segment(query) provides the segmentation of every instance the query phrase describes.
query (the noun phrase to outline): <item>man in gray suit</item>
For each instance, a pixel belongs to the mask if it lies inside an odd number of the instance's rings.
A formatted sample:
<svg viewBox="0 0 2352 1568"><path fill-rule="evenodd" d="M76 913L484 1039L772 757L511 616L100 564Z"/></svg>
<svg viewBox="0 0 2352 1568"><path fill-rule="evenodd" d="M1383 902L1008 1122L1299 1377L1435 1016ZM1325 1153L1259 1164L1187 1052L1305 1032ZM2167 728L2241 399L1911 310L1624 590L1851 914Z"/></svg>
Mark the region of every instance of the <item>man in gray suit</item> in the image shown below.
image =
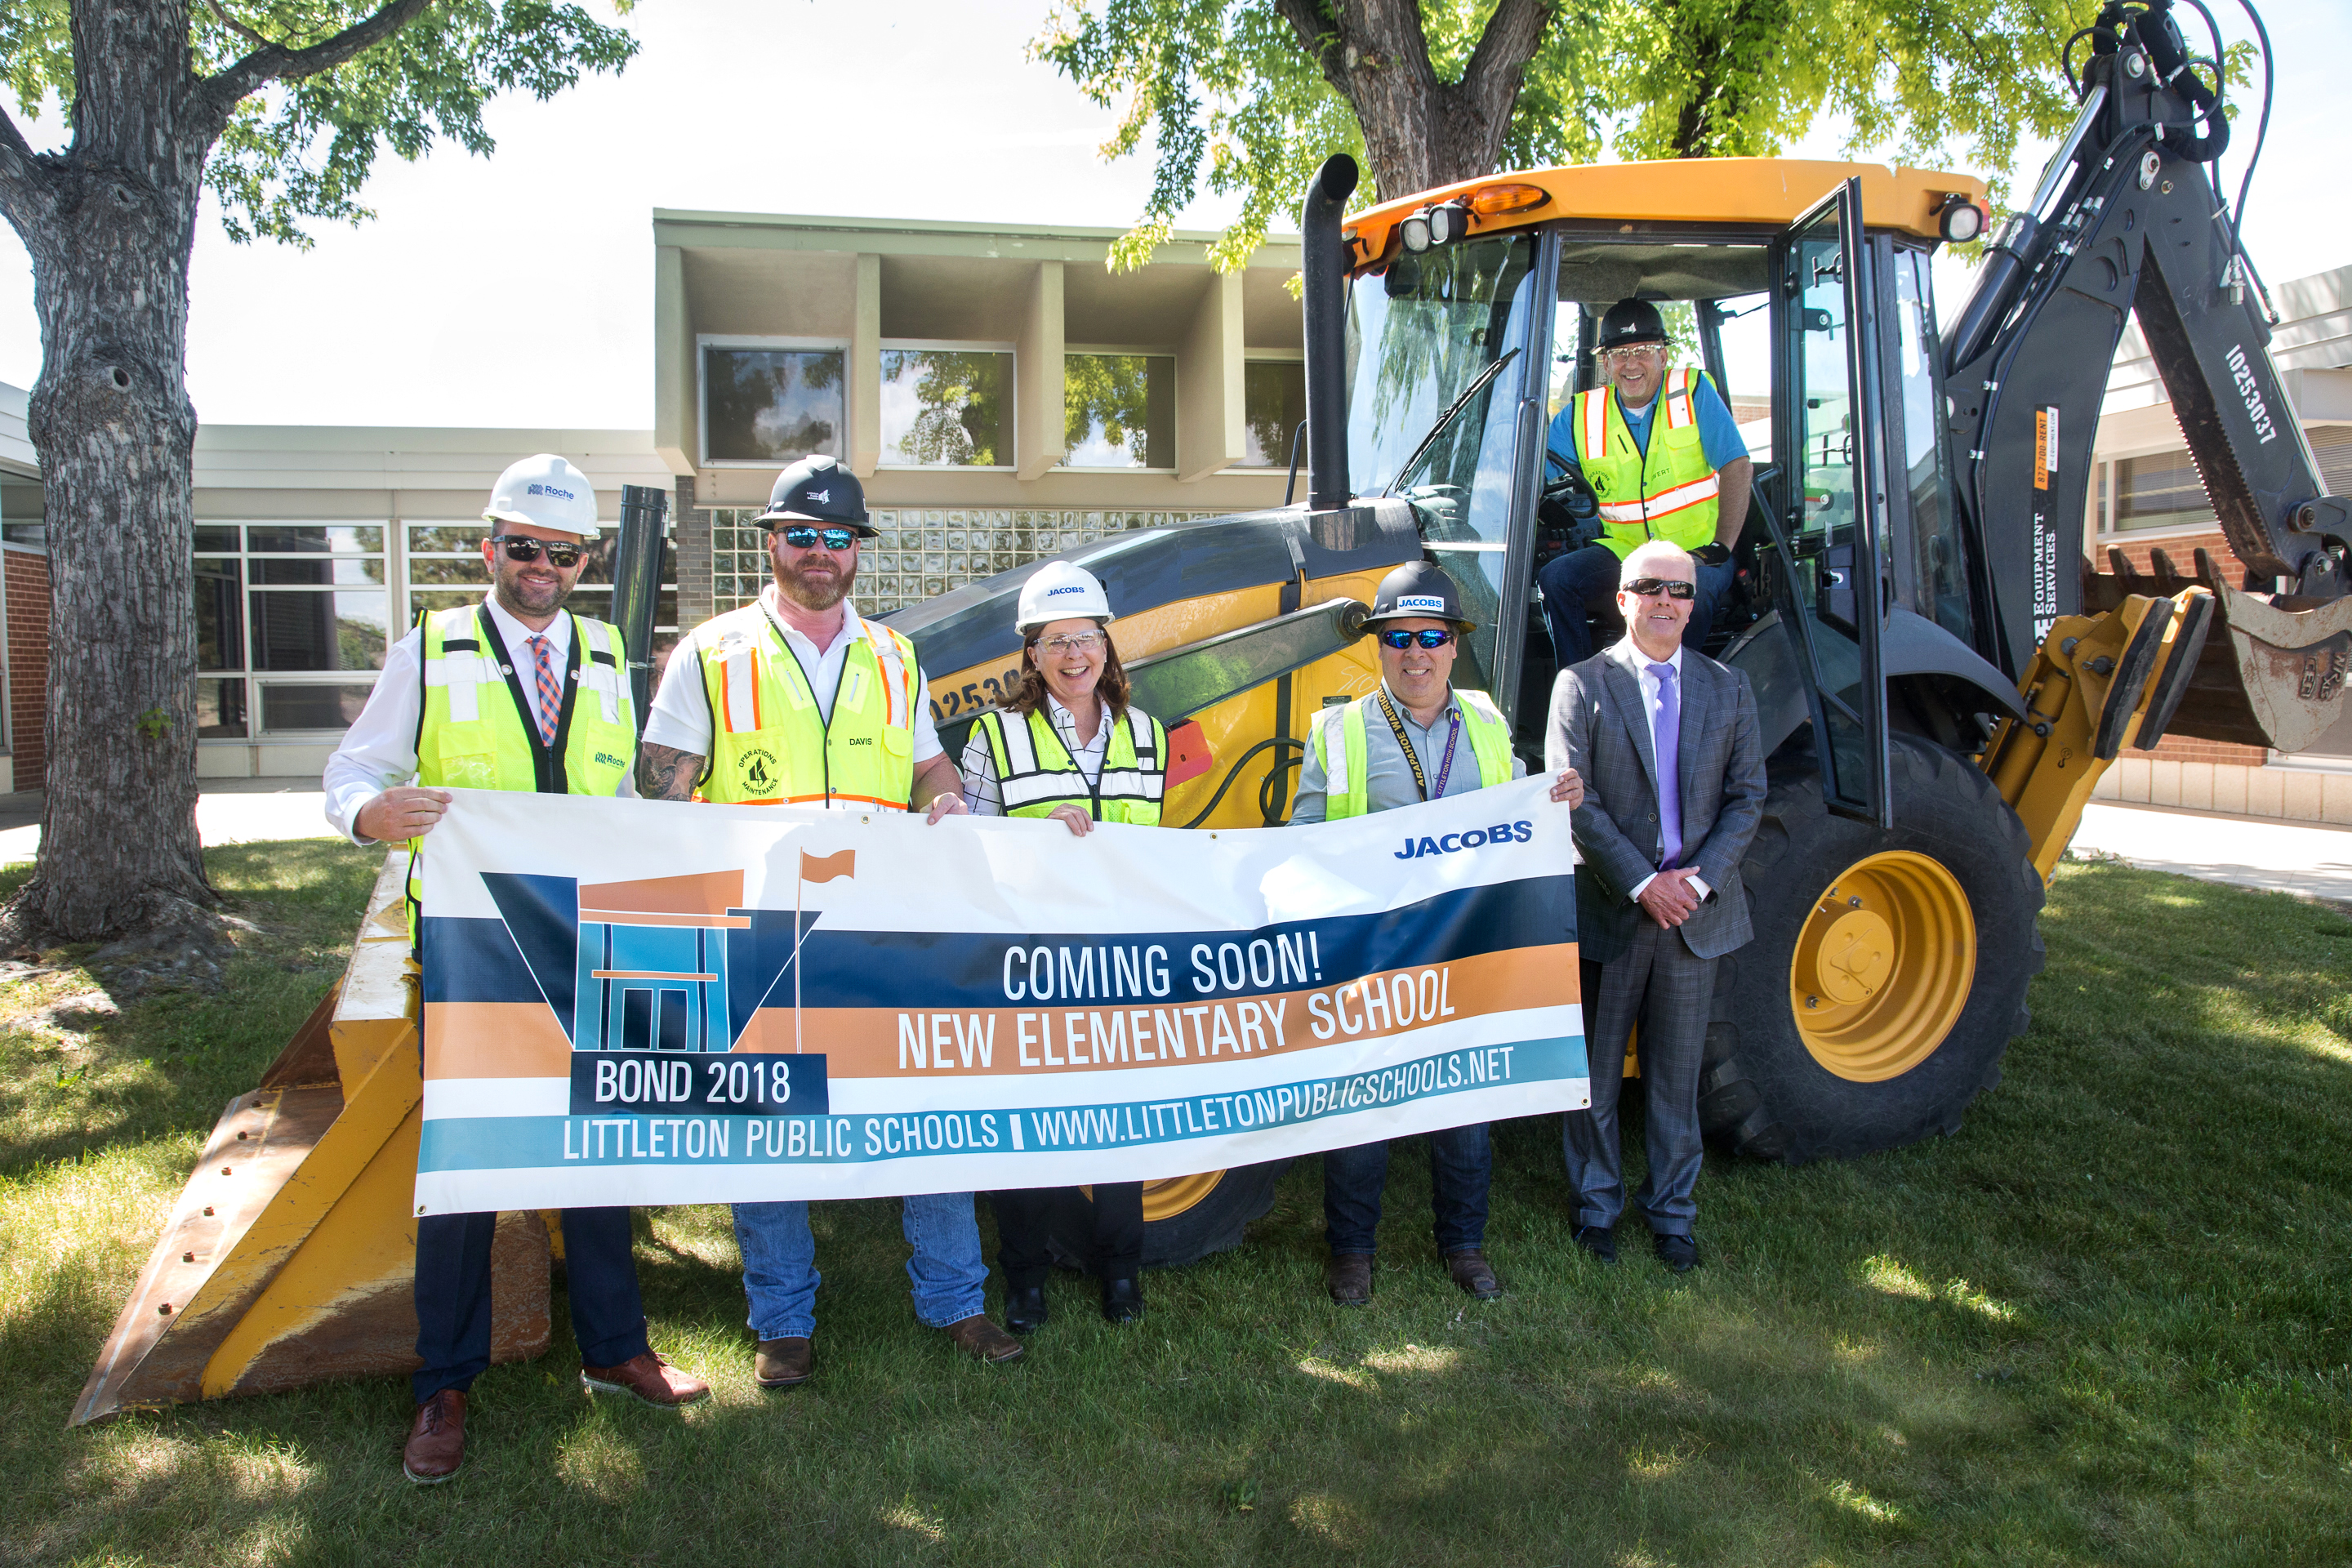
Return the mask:
<svg viewBox="0 0 2352 1568"><path fill-rule="evenodd" d="M1622 564L1618 604L1629 629L1625 640L1558 674L1547 741L1547 767L1573 767L1587 783L1587 799L1571 818L1581 865L1575 881L1592 1094L1590 1110L1566 1113L1563 1149L1579 1205L1575 1240L1605 1264L1616 1262L1614 1226L1625 1205L1618 1112L1624 1042L1638 1020L1646 1109L1647 1181L1636 1197L1647 1217L1658 1258L1678 1274L1696 1263L1694 1191L1702 1156L1696 1088L1717 960L1753 937L1739 865L1759 820L1767 787L1754 699L1747 677L1680 643L1695 601L1696 563L1680 547L1656 540L1635 548Z"/></svg>

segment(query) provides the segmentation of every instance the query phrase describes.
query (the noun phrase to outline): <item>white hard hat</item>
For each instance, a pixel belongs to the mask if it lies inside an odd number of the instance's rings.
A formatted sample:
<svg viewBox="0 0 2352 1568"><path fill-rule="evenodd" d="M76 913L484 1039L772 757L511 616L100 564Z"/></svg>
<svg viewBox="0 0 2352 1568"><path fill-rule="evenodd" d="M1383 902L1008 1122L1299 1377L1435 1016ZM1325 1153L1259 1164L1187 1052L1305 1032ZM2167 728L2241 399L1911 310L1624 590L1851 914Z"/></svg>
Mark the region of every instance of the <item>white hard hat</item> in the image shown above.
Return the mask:
<svg viewBox="0 0 2352 1568"><path fill-rule="evenodd" d="M573 533L585 540L596 538L599 529L594 491L587 478L569 461L554 454L541 453L513 463L498 478L483 517L485 521L515 523Z"/></svg>
<svg viewBox="0 0 2352 1568"><path fill-rule="evenodd" d="M1066 562L1047 562L1024 583L1018 601L1016 630L1024 635L1051 622L1069 618L1093 618L1105 623L1113 618L1105 591L1097 579L1086 570Z"/></svg>

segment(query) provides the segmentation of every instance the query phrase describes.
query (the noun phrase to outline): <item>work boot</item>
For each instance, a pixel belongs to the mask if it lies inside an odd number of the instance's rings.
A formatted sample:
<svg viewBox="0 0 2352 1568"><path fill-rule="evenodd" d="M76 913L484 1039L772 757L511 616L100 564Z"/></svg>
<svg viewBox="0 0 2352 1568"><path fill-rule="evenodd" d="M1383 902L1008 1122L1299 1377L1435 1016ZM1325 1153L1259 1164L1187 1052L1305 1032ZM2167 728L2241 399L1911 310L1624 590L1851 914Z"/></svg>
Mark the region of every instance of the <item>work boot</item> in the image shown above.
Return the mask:
<svg viewBox="0 0 2352 1568"><path fill-rule="evenodd" d="M1042 1285L1009 1287L1006 1293L1006 1327L1017 1335L1026 1335L1044 1326L1049 1319L1045 1292Z"/></svg>
<svg viewBox="0 0 2352 1568"><path fill-rule="evenodd" d="M1132 1277L1103 1279L1101 1287L1101 1311L1106 1321L1114 1323L1129 1323L1141 1320L1144 1305L1139 1280Z"/></svg>
<svg viewBox="0 0 2352 1568"><path fill-rule="evenodd" d="M1502 1293L1499 1283L1481 1248L1473 1247L1454 1250L1444 1255L1444 1262L1451 1278L1459 1288L1483 1302L1498 1299Z"/></svg>
<svg viewBox="0 0 2352 1568"><path fill-rule="evenodd" d="M1672 1272L1681 1274L1689 1271L1697 1263L1697 1251L1694 1237L1688 1234L1654 1233L1654 1251L1658 1259Z"/></svg>
<svg viewBox="0 0 2352 1568"><path fill-rule="evenodd" d="M671 1365L657 1353L649 1350L614 1367L582 1367L582 1384L593 1391L627 1394L645 1403L666 1407L683 1406L709 1396L709 1384Z"/></svg>
<svg viewBox="0 0 2352 1568"><path fill-rule="evenodd" d="M983 1314L974 1314L946 1326L942 1331L961 1351L992 1365L1015 1362L1024 1354L1024 1348L1021 1342Z"/></svg>
<svg viewBox="0 0 2352 1568"><path fill-rule="evenodd" d="M439 1484L454 1477L462 1463L467 1393L453 1387L436 1392L418 1406L403 1453L404 1472L409 1481L421 1485Z"/></svg>
<svg viewBox="0 0 2352 1568"><path fill-rule="evenodd" d="M1573 1237L1576 1246L1602 1264L1614 1267L1618 1260L1613 1227L1596 1226L1580 1226L1576 1228Z"/></svg>
<svg viewBox="0 0 2352 1568"><path fill-rule="evenodd" d="M813 1373L813 1344L809 1337L786 1337L759 1342L755 1361L755 1378L761 1387L768 1389L790 1388L808 1381Z"/></svg>
<svg viewBox="0 0 2352 1568"><path fill-rule="evenodd" d="M1363 1253L1332 1254L1327 1265L1327 1288L1332 1300L1341 1306L1354 1308L1368 1307L1371 1300L1373 1255Z"/></svg>

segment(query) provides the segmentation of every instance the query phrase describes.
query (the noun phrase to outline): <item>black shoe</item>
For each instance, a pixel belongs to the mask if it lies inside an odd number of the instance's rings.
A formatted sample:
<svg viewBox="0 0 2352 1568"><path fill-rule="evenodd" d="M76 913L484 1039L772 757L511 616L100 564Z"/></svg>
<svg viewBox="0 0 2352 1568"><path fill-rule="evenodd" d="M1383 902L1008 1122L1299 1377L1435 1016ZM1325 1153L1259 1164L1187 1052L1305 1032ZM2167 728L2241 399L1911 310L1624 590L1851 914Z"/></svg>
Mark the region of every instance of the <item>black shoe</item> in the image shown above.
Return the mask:
<svg viewBox="0 0 2352 1568"><path fill-rule="evenodd" d="M1604 1265L1613 1266L1619 1261L1612 1227L1593 1226L1580 1226L1574 1231L1575 1244Z"/></svg>
<svg viewBox="0 0 2352 1568"><path fill-rule="evenodd" d="M1694 1237L1687 1234L1655 1233L1654 1237L1654 1249L1658 1259L1670 1270L1677 1274L1685 1273L1695 1267L1697 1261L1697 1252Z"/></svg>
<svg viewBox="0 0 2352 1568"><path fill-rule="evenodd" d="M1143 1314L1144 1305L1139 1281L1132 1278L1105 1279L1101 1288L1102 1314L1106 1321L1114 1323L1129 1323L1139 1321Z"/></svg>
<svg viewBox="0 0 2352 1568"><path fill-rule="evenodd" d="M1006 1293L1005 1325L1013 1333L1025 1335L1042 1327L1047 1322L1049 1314L1044 1287L1009 1287Z"/></svg>

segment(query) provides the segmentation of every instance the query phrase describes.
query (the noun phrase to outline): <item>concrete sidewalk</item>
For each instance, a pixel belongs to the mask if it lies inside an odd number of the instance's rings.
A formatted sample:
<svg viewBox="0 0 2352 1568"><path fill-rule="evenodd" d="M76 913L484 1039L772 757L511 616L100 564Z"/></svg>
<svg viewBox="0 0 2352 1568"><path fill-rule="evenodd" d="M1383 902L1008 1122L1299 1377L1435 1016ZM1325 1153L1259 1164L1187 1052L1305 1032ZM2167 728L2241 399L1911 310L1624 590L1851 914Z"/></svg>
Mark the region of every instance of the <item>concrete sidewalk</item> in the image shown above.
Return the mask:
<svg viewBox="0 0 2352 1568"><path fill-rule="evenodd" d="M2237 816L2186 809L2095 803L2085 808L2069 853L2101 852L2147 868L2352 905L2352 827Z"/></svg>
<svg viewBox="0 0 2352 1568"><path fill-rule="evenodd" d="M290 778L203 781L195 816L201 840L206 847L268 840L334 837L323 816L323 794L311 780ZM31 859L37 854L44 792L34 791L0 795L0 865Z"/></svg>

